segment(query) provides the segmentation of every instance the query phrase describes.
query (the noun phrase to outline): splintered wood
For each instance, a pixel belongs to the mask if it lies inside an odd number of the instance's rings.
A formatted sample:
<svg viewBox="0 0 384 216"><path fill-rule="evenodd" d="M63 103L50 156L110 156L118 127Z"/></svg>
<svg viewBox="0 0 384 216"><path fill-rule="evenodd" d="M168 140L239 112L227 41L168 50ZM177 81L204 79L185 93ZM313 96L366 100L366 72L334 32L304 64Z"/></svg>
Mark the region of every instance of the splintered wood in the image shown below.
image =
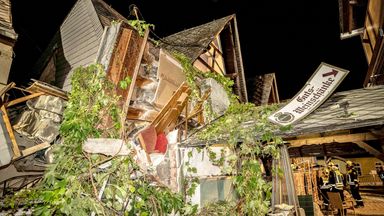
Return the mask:
<svg viewBox="0 0 384 216"><path fill-rule="evenodd" d="M186 106L188 99L189 94L190 95L191 91L187 84L183 82L177 90L169 100L168 102L158 114L148 127L142 130L138 135L138 140L143 149L146 151L148 161L150 161L148 154L154 152L158 135L172 131L175 127L179 116Z"/></svg>
<svg viewBox="0 0 384 216"><path fill-rule="evenodd" d="M151 125L155 127L157 134L161 133L161 132L173 130L176 124L175 124L177 119L186 105L189 94L190 96L191 90L186 83L184 83L180 85L180 86L167 103L152 122Z"/></svg>

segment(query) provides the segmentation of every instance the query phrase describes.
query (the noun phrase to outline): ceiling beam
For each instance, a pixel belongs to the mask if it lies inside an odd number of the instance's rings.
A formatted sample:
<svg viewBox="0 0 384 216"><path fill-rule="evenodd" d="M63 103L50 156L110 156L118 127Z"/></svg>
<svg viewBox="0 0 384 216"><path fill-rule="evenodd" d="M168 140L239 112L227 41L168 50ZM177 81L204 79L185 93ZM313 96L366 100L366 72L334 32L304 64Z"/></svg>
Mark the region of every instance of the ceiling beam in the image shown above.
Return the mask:
<svg viewBox="0 0 384 216"><path fill-rule="evenodd" d="M356 144L360 147L364 149L371 154L377 158L383 161L384 161L384 154L382 153L378 150L374 148L368 144L362 141L358 141L354 142Z"/></svg>
<svg viewBox="0 0 384 216"><path fill-rule="evenodd" d="M287 140L285 141L289 143L289 147L299 147L305 145L319 145L327 143L335 143L333 142L339 143L358 142L363 141L376 140L380 138L378 137L373 134L369 132L366 133L347 134L343 135L336 135L321 137L311 138L301 139L291 140Z"/></svg>

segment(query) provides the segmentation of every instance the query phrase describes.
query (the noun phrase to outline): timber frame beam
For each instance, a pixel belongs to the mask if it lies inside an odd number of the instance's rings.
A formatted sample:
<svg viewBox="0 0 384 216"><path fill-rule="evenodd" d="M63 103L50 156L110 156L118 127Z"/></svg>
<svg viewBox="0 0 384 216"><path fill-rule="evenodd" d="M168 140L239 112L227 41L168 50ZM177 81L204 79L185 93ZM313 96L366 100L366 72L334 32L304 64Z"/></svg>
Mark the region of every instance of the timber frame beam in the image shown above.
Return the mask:
<svg viewBox="0 0 384 216"><path fill-rule="evenodd" d="M332 142L340 143L353 142L351 143L362 142L372 140L376 140L380 138L372 133L368 132L365 133L348 134L342 135L335 135L322 137L308 138L299 139L293 140L286 140L289 144L290 149L291 148L296 147L300 147L306 145L319 145L327 143L334 143Z"/></svg>

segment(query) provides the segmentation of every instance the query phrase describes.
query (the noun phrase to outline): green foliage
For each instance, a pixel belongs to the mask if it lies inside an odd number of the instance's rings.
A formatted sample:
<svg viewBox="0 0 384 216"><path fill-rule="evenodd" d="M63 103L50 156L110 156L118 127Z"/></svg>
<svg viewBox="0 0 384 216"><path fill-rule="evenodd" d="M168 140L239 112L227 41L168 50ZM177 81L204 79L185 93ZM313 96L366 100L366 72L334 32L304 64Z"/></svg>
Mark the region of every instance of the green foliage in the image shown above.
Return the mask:
<svg viewBox="0 0 384 216"><path fill-rule="evenodd" d="M201 95L199 87L200 80L206 78L212 78L222 85L230 99L230 106L223 117L208 126L197 135L200 140L213 141L211 140L225 141L233 153L229 156L225 156L224 150L218 155L208 147L206 148L210 159L215 165L220 166L225 174L234 176L233 183L239 198L236 208L236 212L234 212L233 203L214 203L200 211L200 215L265 215L269 211L271 195L271 183L266 181L262 175L260 157L268 157L279 158L279 147L283 142L282 138L273 134L280 129L268 120L268 116L277 109L276 105L271 106L257 107L253 104L239 104L237 96L232 93L233 80L214 72L203 72L194 67L192 63L185 55L178 53L174 53L175 58L180 62L186 74L186 80L192 91L192 97L197 100L201 99ZM210 104L204 103L204 114L212 119L216 117L211 110ZM189 182L189 190L193 190L194 184ZM188 162L187 164L187 171L193 171ZM282 127L281 130L285 131L290 129L290 127ZM243 124L247 122L251 122L247 127Z"/></svg>
<svg viewBox="0 0 384 216"><path fill-rule="evenodd" d="M196 215L200 216L232 216L237 214L236 209L236 204L235 202L223 201L217 201L219 202L215 202L209 203L202 207L201 211Z"/></svg>
<svg viewBox="0 0 384 216"><path fill-rule="evenodd" d="M132 80L128 75L127 77L119 82L119 87L124 90L126 90L132 81Z"/></svg>
<svg viewBox="0 0 384 216"><path fill-rule="evenodd" d="M211 78L218 82L222 86L226 92L229 98L231 103L238 103L238 97L232 93L232 89L234 82L230 79L216 72L207 71L209 72L203 72L194 67L190 59L183 54L175 52L173 54L176 59L180 62L186 75L186 80L188 85L192 91L192 100L198 101L201 100L202 95L200 90L199 85L202 79L206 79ZM204 102L203 105L204 112L203 113L207 120L210 121L218 117L212 110L212 105L208 102Z"/></svg>
<svg viewBox="0 0 384 216"><path fill-rule="evenodd" d="M231 102L237 101L237 96L233 94L232 89L234 82L230 78L223 76L223 75L216 72L203 72L194 67L190 59L183 54L175 52L174 54L173 52L174 57L180 62L186 74L186 80L189 86L192 90L192 94L195 98L199 99L201 98L200 91L198 85L199 79L206 78L211 78L215 80L220 84L221 84L227 93L228 97L230 97Z"/></svg>
<svg viewBox="0 0 384 216"><path fill-rule="evenodd" d="M137 19L135 20L128 20L128 24L132 26L135 30L137 30L141 37L142 36L143 38L145 31L149 28L155 29L155 25L153 24L146 23L146 21Z"/></svg>
<svg viewBox="0 0 384 216"><path fill-rule="evenodd" d="M221 141L225 140L231 150L232 155L225 157L223 152L219 155L209 150L209 156L212 162L221 167L224 173L234 176L233 181L234 186L239 198L236 214L241 215L264 215L268 213L270 204L272 184L264 179L261 169L261 157L268 157L279 158L279 145L283 144L282 138L274 134L280 127L269 122L268 117L271 113L277 109L276 105L271 106L257 107L253 104L246 104L232 103L224 116L208 126L198 134L199 139L210 141L214 140ZM282 129L288 130L290 128L286 127Z"/></svg>
<svg viewBox="0 0 384 216"><path fill-rule="evenodd" d="M88 138L95 138L99 137L112 138L118 137L121 110L117 106L119 98L114 93L114 86L108 82L105 73L100 65L92 65L88 67L76 69L72 77L72 89L64 116L64 120L61 126L60 131L63 143L54 145L54 157L55 163L49 166L40 185L36 188L21 191L9 201L9 205L16 205L18 201L33 206L34 215L89 215L92 211L99 215L166 215L172 212L183 212L186 207L181 194L175 194L166 188L158 186L148 181L134 161L131 156L122 156L106 158L99 155L90 155L82 151L82 143ZM107 182L102 198L98 198L101 188ZM98 168L102 164L110 164L105 168ZM123 81L128 82L128 78Z"/></svg>

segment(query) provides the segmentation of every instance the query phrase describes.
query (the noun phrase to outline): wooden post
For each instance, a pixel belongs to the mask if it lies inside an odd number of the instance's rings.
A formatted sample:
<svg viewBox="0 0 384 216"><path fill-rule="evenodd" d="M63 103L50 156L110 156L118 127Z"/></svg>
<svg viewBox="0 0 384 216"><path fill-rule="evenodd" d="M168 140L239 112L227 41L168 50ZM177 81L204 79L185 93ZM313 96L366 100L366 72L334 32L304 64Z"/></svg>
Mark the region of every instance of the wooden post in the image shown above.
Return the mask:
<svg viewBox="0 0 384 216"><path fill-rule="evenodd" d="M39 93L34 93L30 95L19 98L18 98L7 103L6 102L6 107L9 107L26 101L42 95L46 93L42 92L37 92Z"/></svg>
<svg viewBox="0 0 384 216"><path fill-rule="evenodd" d="M14 155L13 159L20 157L21 155L20 151L17 144L16 139L13 132L12 126L9 120L6 108L4 107L6 106L1 106L1 110L3 114L3 116L2 116L11 141L12 143L12 147Z"/></svg>
<svg viewBox="0 0 384 216"><path fill-rule="evenodd" d="M34 153L43 149L45 149L51 146L50 145L50 144L46 142L43 142L43 143L33 146L24 150L22 150L22 155L23 157L28 156Z"/></svg>
<svg viewBox="0 0 384 216"><path fill-rule="evenodd" d="M185 119L186 117L185 124L185 139L187 139L188 129L188 102L189 98L186 99L185 112Z"/></svg>
<svg viewBox="0 0 384 216"><path fill-rule="evenodd" d="M141 62L144 52L148 37L149 33L149 29L148 28L145 32L144 38L140 48L140 52L136 64L132 78L132 82L131 82L126 100L123 106L123 115L121 121L121 126L120 137L124 138L123 136L125 132L125 126L124 128L126 118L127 118L129 107L129 106L131 99L135 86L135 82L137 78L137 77Z"/></svg>

